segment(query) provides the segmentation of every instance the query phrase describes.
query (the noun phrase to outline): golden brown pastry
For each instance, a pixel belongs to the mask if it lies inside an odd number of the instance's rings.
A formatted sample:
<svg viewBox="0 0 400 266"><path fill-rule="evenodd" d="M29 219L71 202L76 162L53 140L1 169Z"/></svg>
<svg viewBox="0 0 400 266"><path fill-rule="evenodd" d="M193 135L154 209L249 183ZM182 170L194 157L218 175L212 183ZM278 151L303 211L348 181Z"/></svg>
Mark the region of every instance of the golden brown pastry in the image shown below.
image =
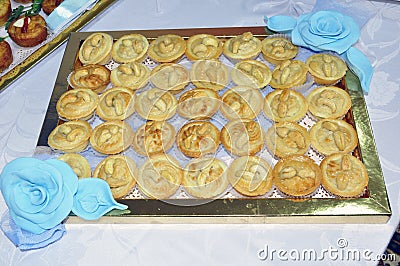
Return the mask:
<svg viewBox="0 0 400 266"><path fill-rule="evenodd" d="M289 122L281 122L275 124L268 129L266 135L266 144L268 149L276 156L281 158L287 156L294 154L302 155L306 153L311 143L310 136L307 130L303 127L295 123Z"/></svg>
<svg viewBox="0 0 400 266"><path fill-rule="evenodd" d="M112 51L112 57L116 62L121 63L139 62L143 61L147 54L148 49L149 45L147 38L140 34L126 34L121 37L113 44Z"/></svg>
<svg viewBox="0 0 400 266"><path fill-rule="evenodd" d="M296 122L302 119L306 115L308 108L308 104L304 96L300 93L296 91L289 89L283 90L275 90L267 94L265 98L264 106L263 110L266 116L272 120L276 122L285 122L283 121L292 122Z"/></svg>
<svg viewBox="0 0 400 266"><path fill-rule="evenodd" d="M188 119L206 119L212 117L218 110L220 106L221 102L220 98L217 92L213 90L205 88L196 88L183 93L180 97L178 103L177 111L179 115Z"/></svg>
<svg viewBox="0 0 400 266"><path fill-rule="evenodd" d="M9 17L10 16L12 11L11 4L10 0L0 0L0 26L3 26L7 21Z"/></svg>
<svg viewBox="0 0 400 266"><path fill-rule="evenodd" d="M345 75L348 68L345 62L340 58L336 56L329 54L322 53L318 53L311 56L305 61L309 69L310 74L314 77L314 81L319 84L329 85L334 84L341 79Z"/></svg>
<svg viewBox="0 0 400 266"><path fill-rule="evenodd" d="M110 70L102 65L87 65L74 70L69 77L69 84L75 89L90 89L97 93L103 92L106 88L110 81Z"/></svg>
<svg viewBox="0 0 400 266"><path fill-rule="evenodd" d="M33 1L31 0L13 0L16 2L26 4L26 3L30 3Z"/></svg>
<svg viewBox="0 0 400 266"><path fill-rule="evenodd" d="M229 122L222 128L221 133L221 141L227 151L234 155L240 156L249 155L254 155L261 150L264 144L264 133L260 125L256 122L252 120L235 120Z"/></svg>
<svg viewBox="0 0 400 266"><path fill-rule="evenodd" d="M107 121L110 120L124 120L129 117L134 113L135 95L131 90L123 87L115 87L108 90L104 93L101 96L96 110L96 114L102 119Z"/></svg>
<svg viewBox="0 0 400 266"><path fill-rule="evenodd" d="M48 15L50 15L51 12L61 4L64 0L43 0L42 3L42 8L44 12Z"/></svg>
<svg viewBox="0 0 400 266"><path fill-rule="evenodd" d="M137 181L140 191L144 193L147 197L158 199L166 199L170 197L175 194L180 185L182 181L183 175L183 171L178 161L174 158L168 155L163 154L150 157L139 169L139 176Z"/></svg>
<svg viewBox="0 0 400 266"><path fill-rule="evenodd" d="M0 72L1 72L9 67L13 61L12 49L7 41L3 40L4 41L0 41Z"/></svg>
<svg viewBox="0 0 400 266"><path fill-rule="evenodd" d="M245 33L229 39L224 43L223 52L226 57L234 61L251 59L255 59L261 51L261 41L250 32L245 32Z"/></svg>
<svg viewBox="0 0 400 266"><path fill-rule="evenodd" d="M227 90L222 96L222 103L220 109L222 113L228 120L245 119L254 119L259 114L263 107L263 97L259 90L252 87L244 86L234 86Z"/></svg>
<svg viewBox="0 0 400 266"><path fill-rule="evenodd" d="M150 69L142 63L136 62L130 62L132 63L122 64L112 70L111 71L110 79L113 86L118 87L126 87L135 90L145 87L148 84L150 75Z"/></svg>
<svg viewBox="0 0 400 266"><path fill-rule="evenodd" d="M186 68L180 65L172 63L165 63L159 65L152 70L150 74L150 80L153 85L158 88L176 94L183 90L185 86L189 84L189 74Z"/></svg>
<svg viewBox="0 0 400 266"><path fill-rule="evenodd" d="M306 82L307 78L308 68L306 64L298 60L287 60L276 66L272 72L272 78L270 82L270 86L275 89L285 89L292 88L297 86L302 85Z"/></svg>
<svg viewBox="0 0 400 266"><path fill-rule="evenodd" d="M216 59L222 54L223 46L223 42L213 35L207 34L197 34L190 37L187 41L187 46L185 54L188 59L191 60Z"/></svg>
<svg viewBox="0 0 400 266"><path fill-rule="evenodd" d="M91 168L89 163L87 159L81 155L76 153L68 153L57 157L57 159L65 162L70 166L77 176L79 178L86 178L91 177Z"/></svg>
<svg viewBox="0 0 400 266"><path fill-rule="evenodd" d="M226 190L229 184L227 173L227 168L226 164L222 161L216 158L197 158L192 160L185 166L184 172L183 185L190 195L199 198L214 198L220 195Z"/></svg>
<svg viewBox="0 0 400 266"><path fill-rule="evenodd" d="M266 87L269 83L272 77L271 70L263 63L259 61L255 60L245 60L239 62L235 64L231 72L231 76L234 83L238 85L248 86L260 89Z"/></svg>
<svg viewBox="0 0 400 266"><path fill-rule="evenodd" d="M115 120L111 121L108 121L100 124L93 129L93 132L90 138L90 143L93 149L101 153L110 155L117 154L123 151L129 147L132 142L133 137L134 133L131 127L126 122Z"/></svg>
<svg viewBox="0 0 400 266"><path fill-rule="evenodd" d="M190 70L190 80L196 87L207 88L217 91L222 90L226 86L227 86L230 80L229 74L228 67L221 62L217 60L199 60L194 62Z"/></svg>
<svg viewBox="0 0 400 266"><path fill-rule="evenodd" d="M290 40L283 37L266 37L262 42L262 49L261 51L264 59L269 62L273 64L279 64L286 60L293 59L297 55L298 51L298 47L292 44Z"/></svg>
<svg viewBox="0 0 400 266"><path fill-rule="evenodd" d="M273 182L272 181L272 169L268 162L256 156L244 156L237 158L229 165L228 170L228 177L231 184L234 188L237 191L241 194L247 196L260 196L265 194L271 190Z"/></svg>
<svg viewBox="0 0 400 266"><path fill-rule="evenodd" d="M322 178L322 185L331 193L341 197L353 197L361 195L366 187L367 187L369 178L364 164L360 160L355 157L345 153L336 153L327 157L321 162Z"/></svg>
<svg viewBox="0 0 400 266"><path fill-rule="evenodd" d="M273 169L273 181L277 188L282 192L290 196L306 196L312 193L320 186L321 182L322 175L321 171L319 167L313 160L306 156L302 155L292 155L279 160Z"/></svg>
<svg viewBox="0 0 400 266"><path fill-rule="evenodd" d="M92 129L89 123L81 120L77 120L73 121L66 122L57 126L48 136L48 145L53 149L61 151L68 153L76 153L82 151L87 147L89 143L89 139L92 133Z"/></svg>
<svg viewBox="0 0 400 266"><path fill-rule="evenodd" d="M313 125L310 131L311 142L312 146L318 150L321 154L328 155L339 152L349 153L349 152L353 151L358 144L358 139L357 134L353 126L346 122L342 120L328 119L323 119Z"/></svg>
<svg viewBox="0 0 400 266"><path fill-rule="evenodd" d="M308 103L310 112L317 118L330 118L334 119L343 117L347 113L351 106L351 100L349 94L344 90L340 88L333 86L323 87L317 88L311 91L307 98Z"/></svg>
<svg viewBox="0 0 400 266"><path fill-rule="evenodd" d="M176 134L175 128L170 124L164 121L148 121L140 127L135 133L132 144L133 149L139 154L143 156L151 156L156 154L165 153L170 149L171 149L174 143Z"/></svg>
<svg viewBox="0 0 400 266"><path fill-rule="evenodd" d="M102 179L106 181L110 187L112 194L115 199L121 198L130 192L136 183L136 179L138 175L138 171L135 162L130 158L126 156L120 155L113 155L107 157L100 162L96 167L93 174L94 177Z"/></svg>
<svg viewBox="0 0 400 266"><path fill-rule="evenodd" d="M157 88L153 88L140 93L135 102L135 108L137 113L143 118L149 120L161 121L166 120L172 117L176 112L177 105L177 101L174 95L169 92Z"/></svg>
<svg viewBox="0 0 400 266"><path fill-rule="evenodd" d="M45 19L39 15L29 16L30 17L22 16L11 23L8 28L7 31L10 37L14 42L20 46L25 47L32 47L38 45L44 41L47 37L47 29Z"/></svg>
<svg viewBox="0 0 400 266"><path fill-rule="evenodd" d="M109 61L111 57L111 53L113 42L112 36L106 33L96 32L89 35L82 44L79 50L79 59L83 65L94 64L104 65Z"/></svg>
<svg viewBox="0 0 400 266"><path fill-rule="evenodd" d="M161 35L151 42L148 51L148 56L153 60L157 62L163 63L174 62L178 61L184 54L186 50L186 41L180 36L173 34L167 34L165 35Z"/></svg>
<svg viewBox="0 0 400 266"><path fill-rule="evenodd" d="M95 111L99 102L98 95L90 89L76 89L72 90L68 90L62 94L57 102L56 107L57 112L60 118L67 120L74 120L78 119L87 120L93 117Z"/></svg>
<svg viewBox="0 0 400 266"><path fill-rule="evenodd" d="M189 157L200 157L206 154L214 153L217 149L220 143L220 133L217 127L210 122L206 121L194 121L186 124L180 129L177 135L176 139L177 145L180 151L185 155Z"/></svg>

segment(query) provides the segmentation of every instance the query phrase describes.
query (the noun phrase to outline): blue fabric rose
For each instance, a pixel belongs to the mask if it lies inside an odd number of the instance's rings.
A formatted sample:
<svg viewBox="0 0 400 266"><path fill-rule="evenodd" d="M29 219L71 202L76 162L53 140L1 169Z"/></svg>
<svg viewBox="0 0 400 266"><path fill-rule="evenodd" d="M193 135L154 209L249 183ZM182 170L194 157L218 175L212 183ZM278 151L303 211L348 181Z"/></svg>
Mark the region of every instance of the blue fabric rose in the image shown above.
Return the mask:
<svg viewBox="0 0 400 266"><path fill-rule="evenodd" d="M320 12L302 15L297 19L297 25L292 32L292 42L296 45L307 47L315 51L325 51L327 50L336 52L341 54L349 49L354 44L355 44L360 36L360 29L354 20L350 17L334 11L318 11Z"/></svg>
<svg viewBox="0 0 400 266"><path fill-rule="evenodd" d="M0 189L7 205L12 219L16 225L29 232L36 234L40 234L47 230L52 228L61 223L67 217L71 210L73 205L73 197L77 190L78 186L78 178L69 165L59 160L53 159L43 161L33 158L19 158L12 161L5 166L0 177Z"/></svg>

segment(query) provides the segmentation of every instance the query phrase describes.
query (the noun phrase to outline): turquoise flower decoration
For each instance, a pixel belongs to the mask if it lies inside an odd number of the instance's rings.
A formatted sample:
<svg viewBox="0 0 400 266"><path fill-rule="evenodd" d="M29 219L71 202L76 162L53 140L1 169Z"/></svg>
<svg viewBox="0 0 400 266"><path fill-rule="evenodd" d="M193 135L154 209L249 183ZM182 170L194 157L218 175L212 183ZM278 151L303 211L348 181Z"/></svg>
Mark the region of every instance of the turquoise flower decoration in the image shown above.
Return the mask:
<svg viewBox="0 0 400 266"><path fill-rule="evenodd" d="M358 77L360 81L362 89L368 93L373 71L372 66L367 57L359 50L353 46L358 40L360 36L360 28L353 18L335 11L322 10L317 12L305 14L300 16L296 19L288 16L274 16L266 19L268 28L272 31L291 35L292 42L296 45L308 48L317 52L330 51L338 53L347 63L349 67Z"/></svg>
<svg viewBox="0 0 400 266"><path fill-rule="evenodd" d="M3 195L9 210L10 217L18 227L28 232L35 234L41 234L59 225L72 212L83 219L90 220L96 220L113 209L126 210L127 206L116 202L113 198L109 185L106 181L96 178L89 178L79 179L70 166L65 162L55 159L41 160L34 158L27 158L21 157L12 161L5 166L0 176L0 190Z"/></svg>

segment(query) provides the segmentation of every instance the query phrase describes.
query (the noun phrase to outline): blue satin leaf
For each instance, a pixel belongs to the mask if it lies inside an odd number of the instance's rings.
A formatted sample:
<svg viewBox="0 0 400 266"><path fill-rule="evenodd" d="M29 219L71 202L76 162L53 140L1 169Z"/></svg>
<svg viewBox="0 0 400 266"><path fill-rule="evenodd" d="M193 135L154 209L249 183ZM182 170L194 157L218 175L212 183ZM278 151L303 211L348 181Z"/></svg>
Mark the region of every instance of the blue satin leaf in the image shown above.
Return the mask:
<svg viewBox="0 0 400 266"><path fill-rule="evenodd" d="M122 210L127 209L128 206L121 204L116 202L113 197L109 186L107 182L101 179L97 178L84 178L79 180L78 184L78 188L77 192L74 197L74 203L72 208L72 212L83 219L88 220L96 220L105 214L113 209L117 209Z"/></svg>
<svg viewBox="0 0 400 266"><path fill-rule="evenodd" d="M342 57L346 62L349 67L358 77L360 81L362 89L367 93L369 92L370 85L373 73L373 68L370 62L366 56L358 49L353 47L350 47L342 56Z"/></svg>
<svg viewBox="0 0 400 266"><path fill-rule="evenodd" d="M279 15L268 18L269 17L264 17L264 21L267 23L267 27L272 31L283 33L290 33L295 27L297 23L296 19L292 17L282 15Z"/></svg>

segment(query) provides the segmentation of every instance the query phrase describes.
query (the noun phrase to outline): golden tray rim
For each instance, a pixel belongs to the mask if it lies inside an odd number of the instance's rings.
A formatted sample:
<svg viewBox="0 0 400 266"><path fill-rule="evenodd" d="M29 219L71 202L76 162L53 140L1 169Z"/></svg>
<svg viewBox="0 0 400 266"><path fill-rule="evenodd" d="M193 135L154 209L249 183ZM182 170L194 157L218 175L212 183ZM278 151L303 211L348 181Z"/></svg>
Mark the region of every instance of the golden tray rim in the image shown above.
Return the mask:
<svg viewBox="0 0 400 266"><path fill-rule="evenodd" d="M369 174L369 197L353 198L310 198L298 200L292 199L217 199L213 200L181 199L162 200L148 199L132 199L118 200L118 202L128 205L128 209L123 211L112 211L96 221L86 221L72 214L68 217L68 223L179 223L261 223L328 223L335 224L356 223L363 224L386 223L389 219L392 213L371 126L363 92L358 79L354 73L348 70L344 82L347 87L353 104L352 113L356 130L359 138L360 154ZM68 86L67 77L74 67L79 44L93 32L74 32L70 35L45 118L38 141L37 146L47 146L47 138L58 122L58 117L55 106L58 99ZM187 29L138 30L120 31L104 31L117 39L126 33L139 33L151 39L163 34L177 34L183 37L187 37L196 34L207 33L226 38L250 31L256 36L264 37L269 34L264 26L255 27L199 28ZM186 203L183 207L182 200Z"/></svg>
<svg viewBox="0 0 400 266"><path fill-rule="evenodd" d="M101 13L107 9L110 5L117 1L115 0L102 0L96 2L91 9L85 11L81 15L74 19L72 23L59 33L58 33L56 37L36 50L30 55L21 62L8 71L4 75L0 75L0 93L6 89L15 81L38 63L48 55L54 51L65 42L68 38L70 33L78 31L84 27Z"/></svg>

